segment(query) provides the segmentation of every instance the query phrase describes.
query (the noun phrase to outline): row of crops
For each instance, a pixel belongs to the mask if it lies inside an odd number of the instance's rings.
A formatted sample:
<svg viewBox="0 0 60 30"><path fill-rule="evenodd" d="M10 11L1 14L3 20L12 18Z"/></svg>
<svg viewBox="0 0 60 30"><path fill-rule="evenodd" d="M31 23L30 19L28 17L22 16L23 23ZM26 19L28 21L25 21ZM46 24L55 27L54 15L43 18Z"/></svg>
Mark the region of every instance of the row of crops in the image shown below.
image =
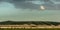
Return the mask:
<svg viewBox="0 0 60 30"><path fill-rule="evenodd" d="M25 29L13 28L8 29L10 28L0 28L0 30L60 30L60 28L47 28L35 29Z"/></svg>

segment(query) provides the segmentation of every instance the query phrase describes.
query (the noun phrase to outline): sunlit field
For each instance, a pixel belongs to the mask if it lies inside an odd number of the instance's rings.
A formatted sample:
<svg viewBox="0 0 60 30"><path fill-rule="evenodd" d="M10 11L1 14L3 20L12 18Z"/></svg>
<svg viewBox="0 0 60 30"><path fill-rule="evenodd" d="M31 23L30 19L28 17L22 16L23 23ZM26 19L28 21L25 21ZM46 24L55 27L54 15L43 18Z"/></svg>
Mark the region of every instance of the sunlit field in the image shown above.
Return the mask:
<svg viewBox="0 0 60 30"><path fill-rule="evenodd" d="M13 28L7 29L9 28L3 29L4 28L0 29L0 30L60 30L60 28L50 28L48 29L48 28L36 29L25 29Z"/></svg>

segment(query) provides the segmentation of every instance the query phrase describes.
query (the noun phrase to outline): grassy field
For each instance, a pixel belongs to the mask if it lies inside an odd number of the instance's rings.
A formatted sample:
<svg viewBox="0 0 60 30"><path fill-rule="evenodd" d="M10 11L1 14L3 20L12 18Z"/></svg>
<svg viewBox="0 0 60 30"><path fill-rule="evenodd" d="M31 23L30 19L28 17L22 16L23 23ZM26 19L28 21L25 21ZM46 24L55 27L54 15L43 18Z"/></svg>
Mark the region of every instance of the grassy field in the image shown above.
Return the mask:
<svg viewBox="0 0 60 30"><path fill-rule="evenodd" d="M56 30L60 30L60 28L50 28L48 29L48 28L36 29L25 29L13 28L15 29L11 28L12 29L5 28L7 29L0 28L0 30Z"/></svg>

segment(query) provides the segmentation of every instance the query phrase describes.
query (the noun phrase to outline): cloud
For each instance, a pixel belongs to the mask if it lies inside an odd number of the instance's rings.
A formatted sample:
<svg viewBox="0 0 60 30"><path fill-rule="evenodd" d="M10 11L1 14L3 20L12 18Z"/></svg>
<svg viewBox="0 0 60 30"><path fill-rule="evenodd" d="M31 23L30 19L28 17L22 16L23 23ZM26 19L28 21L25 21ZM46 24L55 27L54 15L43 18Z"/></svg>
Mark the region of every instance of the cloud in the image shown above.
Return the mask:
<svg viewBox="0 0 60 30"><path fill-rule="evenodd" d="M34 10L32 9L37 10L41 10L40 7L40 6L44 6L46 9L45 10L59 10L60 8L58 6L58 9L55 7L59 5L55 5L51 3L54 3L52 1L44 2L44 0L1 0L3 1L11 3L13 3L15 7L16 8L21 9L19 8L26 9L30 9Z"/></svg>
<svg viewBox="0 0 60 30"><path fill-rule="evenodd" d="M13 0L12 2L15 6L17 8L28 9L32 9L41 10L40 7L40 6L44 6L46 9L44 10L59 10L60 8L56 9L56 5L54 3L53 5L51 1L45 2L41 0L28 0L30 1L26 0L27 1L23 0ZM57 4L57 6L58 6L58 5Z"/></svg>
<svg viewBox="0 0 60 30"><path fill-rule="evenodd" d="M19 20L19 21L59 21L60 20L60 11L57 10L51 10L51 9L56 9L56 7L54 7L56 5L52 6L48 4L39 4L40 2L38 4L32 3L28 1L24 1L24 0L10 0L8 1L8 0L2 0L0 4L0 19L2 22L3 20L14 20L15 21L15 20ZM43 5L46 9L49 9L44 11L38 11L40 6ZM37 11L29 11L29 10L32 10L32 9ZM60 5L57 5L60 6ZM50 9L50 10L49 10ZM23 11L24 10L24 11Z"/></svg>
<svg viewBox="0 0 60 30"><path fill-rule="evenodd" d="M40 5L34 4L33 3L21 0L19 1L13 1L13 5L14 4L16 8L28 9L38 9ZM21 3L21 1L22 1L22 2Z"/></svg>

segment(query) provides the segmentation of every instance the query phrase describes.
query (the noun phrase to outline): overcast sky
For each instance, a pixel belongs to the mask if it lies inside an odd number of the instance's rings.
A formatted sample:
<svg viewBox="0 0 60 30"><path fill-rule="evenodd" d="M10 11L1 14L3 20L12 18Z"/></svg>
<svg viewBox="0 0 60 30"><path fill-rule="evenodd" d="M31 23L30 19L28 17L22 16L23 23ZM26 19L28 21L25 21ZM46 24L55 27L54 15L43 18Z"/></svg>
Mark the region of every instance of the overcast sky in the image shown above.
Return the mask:
<svg viewBox="0 0 60 30"><path fill-rule="evenodd" d="M46 2L42 1L38 0L40 1L29 1L25 0L27 1L21 0L1 0L0 3L0 21L5 21L9 20L16 21L60 21L60 9L58 4L58 6L51 3L49 5L49 1ZM43 8L45 10L40 9ZM56 8L56 6L57 6L57 7Z"/></svg>

